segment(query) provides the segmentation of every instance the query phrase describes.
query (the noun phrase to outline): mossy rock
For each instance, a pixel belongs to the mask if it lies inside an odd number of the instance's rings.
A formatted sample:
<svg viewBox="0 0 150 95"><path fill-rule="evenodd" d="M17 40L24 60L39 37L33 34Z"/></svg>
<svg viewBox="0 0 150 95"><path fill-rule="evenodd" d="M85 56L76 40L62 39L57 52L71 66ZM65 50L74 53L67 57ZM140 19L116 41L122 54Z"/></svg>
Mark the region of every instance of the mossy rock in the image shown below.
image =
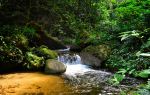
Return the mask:
<svg viewBox="0 0 150 95"><path fill-rule="evenodd" d="M49 49L47 46L41 45L43 46L38 47L40 48L35 48L31 49L32 52L37 55L44 58L45 60L48 59L56 59L58 55L57 52L54 51Z"/></svg>
<svg viewBox="0 0 150 95"><path fill-rule="evenodd" d="M56 60L52 59L48 59L47 61L46 59L45 72L45 73L50 74L60 74L65 72L66 70L66 65Z"/></svg>
<svg viewBox="0 0 150 95"><path fill-rule="evenodd" d="M102 62L106 60L108 57L111 51L109 47L110 46L104 45L100 45L96 46L89 46L83 50L82 51L80 54L80 55L82 59L82 63L88 65L89 65L95 68L100 68L102 66Z"/></svg>
<svg viewBox="0 0 150 95"><path fill-rule="evenodd" d="M82 52L86 52L93 55L94 56L102 60L106 60L108 57L111 51L110 47L106 45L99 45L97 46L89 46L82 51Z"/></svg>

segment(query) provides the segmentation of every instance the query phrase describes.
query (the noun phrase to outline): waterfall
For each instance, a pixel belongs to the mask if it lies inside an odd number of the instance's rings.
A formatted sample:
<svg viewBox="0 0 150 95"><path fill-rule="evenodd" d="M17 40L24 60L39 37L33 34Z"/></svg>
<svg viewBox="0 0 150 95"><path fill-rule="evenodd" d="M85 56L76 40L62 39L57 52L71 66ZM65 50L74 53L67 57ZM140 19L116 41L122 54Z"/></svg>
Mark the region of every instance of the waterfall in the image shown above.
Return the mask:
<svg viewBox="0 0 150 95"><path fill-rule="evenodd" d="M69 55L71 54L65 54L58 56L58 61L62 62L66 64L81 64L81 57L77 54Z"/></svg>
<svg viewBox="0 0 150 95"><path fill-rule="evenodd" d="M62 63L66 64L67 68L65 74L68 75L75 76L77 74L84 74L84 72L91 71L93 70L91 69L86 65L82 64L82 62L81 57L77 54L63 54L58 56L58 61L62 62Z"/></svg>

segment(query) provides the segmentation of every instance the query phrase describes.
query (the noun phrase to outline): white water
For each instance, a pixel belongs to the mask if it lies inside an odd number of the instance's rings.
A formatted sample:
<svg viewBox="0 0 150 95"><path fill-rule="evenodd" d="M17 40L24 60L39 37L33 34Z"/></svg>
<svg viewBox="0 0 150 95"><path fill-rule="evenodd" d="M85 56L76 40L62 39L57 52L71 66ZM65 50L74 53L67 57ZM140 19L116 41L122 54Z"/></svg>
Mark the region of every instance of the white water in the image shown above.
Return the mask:
<svg viewBox="0 0 150 95"><path fill-rule="evenodd" d="M68 75L75 76L77 74L81 74L81 75L85 73L86 72L91 71L95 71L91 69L86 65L82 64L81 58L78 54L68 55L70 54L66 54L58 56L58 61L63 62L65 65L66 63L67 68L65 74Z"/></svg>

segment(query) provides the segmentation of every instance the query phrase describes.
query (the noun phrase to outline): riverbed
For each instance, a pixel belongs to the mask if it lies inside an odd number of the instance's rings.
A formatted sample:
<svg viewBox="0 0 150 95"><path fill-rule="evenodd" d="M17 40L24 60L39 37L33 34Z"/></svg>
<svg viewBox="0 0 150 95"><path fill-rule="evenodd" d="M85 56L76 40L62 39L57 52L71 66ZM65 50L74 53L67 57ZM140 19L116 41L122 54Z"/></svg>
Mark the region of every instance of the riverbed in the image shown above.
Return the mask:
<svg viewBox="0 0 150 95"><path fill-rule="evenodd" d="M70 86L66 84L63 78L57 75L58 76L52 75L48 75L38 72L33 72L31 73L16 73L10 74L0 75L0 95L71 95L72 91Z"/></svg>
<svg viewBox="0 0 150 95"><path fill-rule="evenodd" d="M0 95L119 95L121 91L126 91L129 89L135 88L138 85L142 83L142 81L134 78L126 77L123 82L119 85L118 86L114 86L109 83L108 84L109 80L113 75L113 73L103 70L95 70L92 68L84 64L82 64L80 56L76 55L64 55L60 56L58 61L63 62L67 67L66 72L62 73L64 74L56 75L46 74L43 72L20 72L5 74L0 75Z"/></svg>

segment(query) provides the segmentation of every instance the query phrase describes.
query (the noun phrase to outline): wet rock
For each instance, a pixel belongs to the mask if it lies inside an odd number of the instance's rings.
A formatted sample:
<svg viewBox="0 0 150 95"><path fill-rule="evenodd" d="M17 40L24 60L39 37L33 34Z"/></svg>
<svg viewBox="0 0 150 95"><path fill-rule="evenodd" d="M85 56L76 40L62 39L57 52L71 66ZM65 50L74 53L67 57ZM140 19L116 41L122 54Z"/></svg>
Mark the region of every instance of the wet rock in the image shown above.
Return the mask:
<svg viewBox="0 0 150 95"><path fill-rule="evenodd" d="M87 52L84 52L80 53L80 54L82 61L82 63L93 67L100 67L102 62L102 60L98 58Z"/></svg>
<svg viewBox="0 0 150 95"><path fill-rule="evenodd" d="M90 66L99 68L102 64L101 63L107 59L110 53L110 51L111 51L109 46L105 45L101 45L97 46L89 46L83 50L82 51L80 54L83 64L85 64L90 65Z"/></svg>
<svg viewBox="0 0 150 95"><path fill-rule="evenodd" d="M66 71L66 67L65 64L62 63L57 61L58 60L49 59L47 61L46 59L45 72L45 73L52 74L57 74L64 73Z"/></svg>

